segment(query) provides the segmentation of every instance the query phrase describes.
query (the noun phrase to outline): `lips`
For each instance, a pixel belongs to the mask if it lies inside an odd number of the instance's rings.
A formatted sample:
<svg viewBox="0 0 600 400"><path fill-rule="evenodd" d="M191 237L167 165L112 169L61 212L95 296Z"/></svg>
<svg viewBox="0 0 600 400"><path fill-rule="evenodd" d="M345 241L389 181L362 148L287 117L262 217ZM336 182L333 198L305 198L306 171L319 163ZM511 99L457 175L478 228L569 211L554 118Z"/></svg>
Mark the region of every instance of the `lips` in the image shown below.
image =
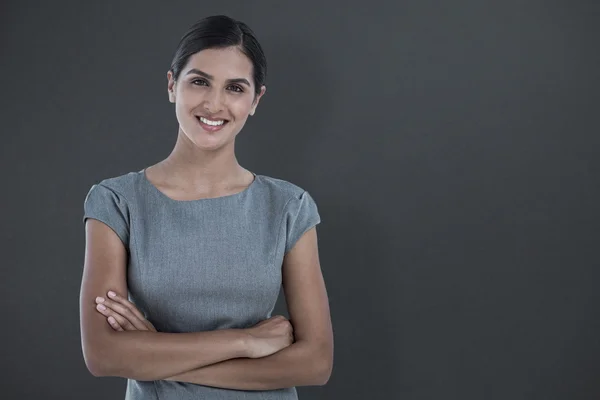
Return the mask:
<svg viewBox="0 0 600 400"><path fill-rule="evenodd" d="M214 120L199 116L195 116L200 126L206 131L211 132L215 132L223 128L229 121L224 119ZM207 121L214 122L223 121L223 123L216 125L218 124L207 123L203 122L202 119L209 120Z"/></svg>

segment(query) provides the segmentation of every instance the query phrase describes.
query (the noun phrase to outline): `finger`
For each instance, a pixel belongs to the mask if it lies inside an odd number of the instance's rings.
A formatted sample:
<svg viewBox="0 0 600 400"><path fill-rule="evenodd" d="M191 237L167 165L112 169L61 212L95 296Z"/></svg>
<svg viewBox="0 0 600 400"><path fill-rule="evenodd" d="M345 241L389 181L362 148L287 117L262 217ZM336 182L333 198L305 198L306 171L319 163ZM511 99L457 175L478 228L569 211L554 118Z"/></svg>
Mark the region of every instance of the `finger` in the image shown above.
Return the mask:
<svg viewBox="0 0 600 400"><path fill-rule="evenodd" d="M127 308L121 308L122 306L117 303L114 303L106 300L100 304L108 306L106 315L111 315L119 321L123 321L121 323L125 330L147 330L151 331L156 332L156 330L152 324L146 319L139 320L137 316L129 311ZM115 308L117 310L113 310L111 307Z"/></svg>
<svg viewBox="0 0 600 400"><path fill-rule="evenodd" d="M96 300L100 303L98 306L104 305L106 309L109 309L113 311L121 317L124 317L130 323L138 330L148 330L147 326L133 313L126 307L121 304L108 299L99 298ZM122 322L114 314L113 316L120 322Z"/></svg>
<svg viewBox="0 0 600 400"><path fill-rule="evenodd" d="M119 331L124 331L124 330L114 318L114 317L111 316L107 318L109 324L114 330Z"/></svg>
<svg viewBox="0 0 600 400"><path fill-rule="evenodd" d="M145 324L148 329L156 332L156 329L154 327L139 310L138 308L125 297L121 296L113 291L108 291L107 294L112 300L122 305L130 310L141 322Z"/></svg>
<svg viewBox="0 0 600 400"><path fill-rule="evenodd" d="M153 332L157 332L156 328L147 320L145 320L146 324L147 325L149 330Z"/></svg>
<svg viewBox="0 0 600 400"><path fill-rule="evenodd" d="M105 303L101 303L96 305L96 310L106 317L113 317L118 322L120 326L126 330L146 330L145 325L141 324L144 326L141 329L136 327L130 320L117 312L108 307L105 306Z"/></svg>
<svg viewBox="0 0 600 400"><path fill-rule="evenodd" d="M123 330L128 331L135 331L139 330L129 321L127 319L120 315L109 310L110 314L111 315L107 318L113 318L119 326L123 328Z"/></svg>
<svg viewBox="0 0 600 400"><path fill-rule="evenodd" d="M120 304L125 307L129 309L138 319L143 320L145 319L145 316L139 311L137 307L126 298L123 296L118 295L116 292L112 291L108 291L108 293L107 294L109 298L115 302Z"/></svg>

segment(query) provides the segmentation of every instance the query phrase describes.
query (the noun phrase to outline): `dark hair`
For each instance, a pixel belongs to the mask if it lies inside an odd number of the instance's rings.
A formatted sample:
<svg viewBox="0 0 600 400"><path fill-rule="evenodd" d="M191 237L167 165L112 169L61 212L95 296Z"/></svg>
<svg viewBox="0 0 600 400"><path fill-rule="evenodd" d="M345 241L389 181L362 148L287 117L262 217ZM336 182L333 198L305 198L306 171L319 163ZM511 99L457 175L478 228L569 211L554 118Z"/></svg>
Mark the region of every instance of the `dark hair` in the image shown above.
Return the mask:
<svg viewBox="0 0 600 400"><path fill-rule="evenodd" d="M176 81L192 55L204 49L217 48L223 48L231 46L236 46L249 58L253 65L253 78L255 86L255 93L258 94L266 79L266 58L260 45L251 29L244 23L223 15L205 17L193 24L181 39L176 50L170 69Z"/></svg>

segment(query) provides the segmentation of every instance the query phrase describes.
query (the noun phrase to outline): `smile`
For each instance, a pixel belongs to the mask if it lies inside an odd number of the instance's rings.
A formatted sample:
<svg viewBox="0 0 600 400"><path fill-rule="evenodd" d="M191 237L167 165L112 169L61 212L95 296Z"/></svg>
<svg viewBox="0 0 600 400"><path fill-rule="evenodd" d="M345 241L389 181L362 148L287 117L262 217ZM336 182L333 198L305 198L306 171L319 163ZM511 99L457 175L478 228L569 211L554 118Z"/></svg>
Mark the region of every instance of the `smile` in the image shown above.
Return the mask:
<svg viewBox="0 0 600 400"><path fill-rule="evenodd" d="M202 128L203 129L208 132L215 132L223 128L223 126L227 124L229 122L226 120L211 120L204 117L198 116L196 116L197 121L198 120L199 124Z"/></svg>
<svg viewBox="0 0 600 400"><path fill-rule="evenodd" d="M210 120L206 118L202 117L198 117L199 120L204 123L208 125L215 126L219 126L224 124L225 122L225 120Z"/></svg>

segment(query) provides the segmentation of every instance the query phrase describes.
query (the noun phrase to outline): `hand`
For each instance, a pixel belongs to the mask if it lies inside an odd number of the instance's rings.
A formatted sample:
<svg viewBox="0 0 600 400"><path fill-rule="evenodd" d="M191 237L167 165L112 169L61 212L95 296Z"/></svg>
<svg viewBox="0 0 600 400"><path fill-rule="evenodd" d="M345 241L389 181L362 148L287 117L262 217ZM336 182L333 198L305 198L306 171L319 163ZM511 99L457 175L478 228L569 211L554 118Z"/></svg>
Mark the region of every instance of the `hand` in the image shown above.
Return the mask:
<svg viewBox="0 0 600 400"><path fill-rule="evenodd" d="M262 321L250 328L243 329L249 335L250 339L249 344L250 344L249 355L250 358L258 358L270 355L279 351L293 343L293 328L290 322L284 316L278 315Z"/></svg>
<svg viewBox="0 0 600 400"><path fill-rule="evenodd" d="M97 305L96 310L107 317L109 325L116 331L125 331L144 330L157 332L155 328L134 305L125 298L116 294L114 291L107 292L109 298L97 297L96 300Z"/></svg>

